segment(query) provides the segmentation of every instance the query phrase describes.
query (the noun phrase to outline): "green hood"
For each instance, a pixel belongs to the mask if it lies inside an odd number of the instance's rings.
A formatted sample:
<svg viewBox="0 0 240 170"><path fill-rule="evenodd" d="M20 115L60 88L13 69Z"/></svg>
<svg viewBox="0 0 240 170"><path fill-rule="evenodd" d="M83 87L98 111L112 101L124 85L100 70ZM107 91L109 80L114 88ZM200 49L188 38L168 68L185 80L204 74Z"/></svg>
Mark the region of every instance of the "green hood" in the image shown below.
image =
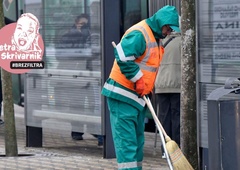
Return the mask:
<svg viewBox="0 0 240 170"><path fill-rule="evenodd" d="M167 5L157 11L154 15L147 19L146 18L146 22L150 27L151 28L156 39L163 38L164 38L162 34L162 26L167 25L169 25L174 31L179 32L180 32L179 25L179 16L177 11L175 7Z"/></svg>

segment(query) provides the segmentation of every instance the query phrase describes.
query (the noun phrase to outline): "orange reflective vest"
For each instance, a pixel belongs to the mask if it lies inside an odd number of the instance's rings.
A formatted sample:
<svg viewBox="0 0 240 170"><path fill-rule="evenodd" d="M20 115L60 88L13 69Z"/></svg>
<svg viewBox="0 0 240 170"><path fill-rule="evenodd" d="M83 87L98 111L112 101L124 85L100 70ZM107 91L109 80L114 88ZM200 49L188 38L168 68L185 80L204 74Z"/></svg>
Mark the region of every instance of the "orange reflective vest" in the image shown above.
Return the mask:
<svg viewBox="0 0 240 170"><path fill-rule="evenodd" d="M157 73L164 51L164 50L161 44L158 48L158 45L154 36L150 28L144 20L128 29L124 35L125 35L134 30L136 30L141 31L145 39L146 43L146 47L145 51L142 56L141 56L135 60L135 62L140 68L143 74L143 78L145 83L145 88L143 94L148 94L152 91ZM124 74L122 74L120 69L115 59L112 70L110 74L110 78L111 78L117 82L125 87L135 91L134 84L135 83L126 78Z"/></svg>

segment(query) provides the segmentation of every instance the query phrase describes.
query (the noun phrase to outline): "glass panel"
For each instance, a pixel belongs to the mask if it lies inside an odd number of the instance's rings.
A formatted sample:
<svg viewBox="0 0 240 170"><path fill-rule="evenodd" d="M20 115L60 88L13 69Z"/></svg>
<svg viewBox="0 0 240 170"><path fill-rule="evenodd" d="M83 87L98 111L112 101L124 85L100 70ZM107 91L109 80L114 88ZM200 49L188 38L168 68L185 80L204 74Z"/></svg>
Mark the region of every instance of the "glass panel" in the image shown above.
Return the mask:
<svg viewBox="0 0 240 170"><path fill-rule="evenodd" d="M26 0L26 12L30 12L37 16L41 25L41 34L43 38L45 46L45 53L44 57L46 69L42 70L32 70L26 77L26 90L27 120L27 125L41 127L42 120L55 119L56 123L62 121L70 123L74 131L85 132L96 134L101 134L101 81L101 33L101 17L100 1L85 0L81 1L77 0L47 0L37 1Z"/></svg>
<svg viewBox="0 0 240 170"><path fill-rule="evenodd" d="M200 51L199 52L201 57L199 57L200 67L200 81L203 82L224 83L228 77L238 77L240 70L239 63L239 37L239 16L237 15L240 4L239 2L232 0L230 4L224 9L225 4L226 5L230 3L215 1L211 1L207 0L199 4L201 16L200 14L198 18L199 20L199 47Z"/></svg>
<svg viewBox="0 0 240 170"><path fill-rule="evenodd" d="M131 1L127 0L123 0L122 3L122 34L124 34L124 33L128 28L137 23L143 19L147 18L147 1L137 0Z"/></svg>
<svg viewBox="0 0 240 170"><path fill-rule="evenodd" d="M237 0L229 0L228 2L220 0L220 1L213 0L213 29L213 72L215 77L214 81L219 82L224 82L229 77L239 77L240 67L240 50L239 52L240 44L240 37L239 22L240 18L239 14L240 8L240 2Z"/></svg>
<svg viewBox="0 0 240 170"><path fill-rule="evenodd" d="M1 3L3 3L3 6L4 16L10 20L15 21L17 20L17 16L18 14L16 13L17 9L16 9L18 1L14 0L10 1L9 0L5 0Z"/></svg>
<svg viewBox="0 0 240 170"><path fill-rule="evenodd" d="M176 7L179 14L181 15L181 1L179 0L149 0L149 14L150 16L154 14L156 12L161 8L166 5L171 5Z"/></svg>
<svg viewBox="0 0 240 170"><path fill-rule="evenodd" d="M200 146L206 148L208 147L207 114L207 96L215 89L222 86L227 78L232 77L239 77L240 68L239 51L240 44L239 37L240 33L239 28L239 22L240 16L238 15L240 7L240 4L238 0L229 0L228 2L221 0L202 0L198 5L199 12L197 17L198 25L198 55L198 59L199 69L197 73L199 74L199 108L200 120L199 124L201 125L200 130Z"/></svg>

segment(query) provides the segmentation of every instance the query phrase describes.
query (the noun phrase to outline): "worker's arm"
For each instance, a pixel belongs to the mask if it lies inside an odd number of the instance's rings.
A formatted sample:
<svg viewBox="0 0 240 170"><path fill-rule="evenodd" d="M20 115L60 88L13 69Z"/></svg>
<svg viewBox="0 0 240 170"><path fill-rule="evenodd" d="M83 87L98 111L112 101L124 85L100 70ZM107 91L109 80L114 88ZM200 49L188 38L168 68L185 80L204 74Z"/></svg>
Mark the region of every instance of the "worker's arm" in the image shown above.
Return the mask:
<svg viewBox="0 0 240 170"><path fill-rule="evenodd" d="M116 60L119 66L121 71L126 77L128 79L135 83L137 80L141 78L143 74L142 73L139 67L134 61L143 54L146 48L146 43L144 37L140 31L132 31L122 38L121 42L118 44L117 45L114 51L115 53Z"/></svg>

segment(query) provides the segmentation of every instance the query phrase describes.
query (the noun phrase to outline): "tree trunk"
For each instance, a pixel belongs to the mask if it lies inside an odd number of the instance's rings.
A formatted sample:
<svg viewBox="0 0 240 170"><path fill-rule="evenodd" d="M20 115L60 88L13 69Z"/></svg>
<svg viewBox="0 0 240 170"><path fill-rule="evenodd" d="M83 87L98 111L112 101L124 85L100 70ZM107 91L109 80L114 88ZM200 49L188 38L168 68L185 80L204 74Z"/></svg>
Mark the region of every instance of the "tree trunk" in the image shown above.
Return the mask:
<svg viewBox="0 0 240 170"><path fill-rule="evenodd" d="M3 99L3 107L5 126L5 150L6 156L18 156L17 142L16 133L15 121L14 112L13 100L12 89L12 74L2 69L1 70L1 79L2 83ZM4 27L5 25L4 17L3 4L3 0L0 0L0 28Z"/></svg>
<svg viewBox="0 0 240 170"><path fill-rule="evenodd" d="M182 6L181 11L182 16L181 17L182 41L182 75L181 98L181 149L188 160L194 169L198 169L198 157L197 134L197 123L196 100L196 40L195 17L195 0L182 0L181 2Z"/></svg>

